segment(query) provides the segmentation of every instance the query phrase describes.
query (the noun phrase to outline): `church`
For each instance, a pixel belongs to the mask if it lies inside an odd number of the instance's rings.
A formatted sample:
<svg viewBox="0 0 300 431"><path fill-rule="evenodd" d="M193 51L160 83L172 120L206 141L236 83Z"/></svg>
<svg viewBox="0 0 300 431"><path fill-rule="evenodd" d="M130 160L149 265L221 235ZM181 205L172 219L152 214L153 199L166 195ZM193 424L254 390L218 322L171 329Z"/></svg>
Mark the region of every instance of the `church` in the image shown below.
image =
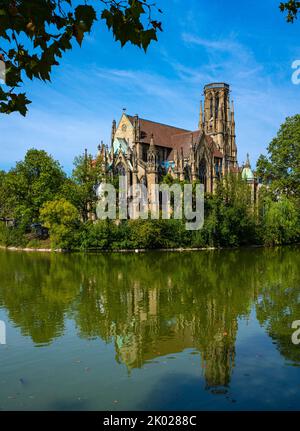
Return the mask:
<svg viewBox="0 0 300 431"><path fill-rule="evenodd" d="M218 180L226 174L239 172L235 128L234 105L230 98L230 86L225 83L212 83L204 86L204 104L201 100L198 126L196 130L188 130L141 118L137 114L133 116L127 114L124 109L118 124L114 119L112 125L110 150L103 145L98 147L98 157L102 160L103 168L108 175L126 175L129 186L140 183L144 184L149 187L153 184L159 183L162 177L167 174L178 180L191 182L197 180L204 185L205 192L213 194Z"/></svg>

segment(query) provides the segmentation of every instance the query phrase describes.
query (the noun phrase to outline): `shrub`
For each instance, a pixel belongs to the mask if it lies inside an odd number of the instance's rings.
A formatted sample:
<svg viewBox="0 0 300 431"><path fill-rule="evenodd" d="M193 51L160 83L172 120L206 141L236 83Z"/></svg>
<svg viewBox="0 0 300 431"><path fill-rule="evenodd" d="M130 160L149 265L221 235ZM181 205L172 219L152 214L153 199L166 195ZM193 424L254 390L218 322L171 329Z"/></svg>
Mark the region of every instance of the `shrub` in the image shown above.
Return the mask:
<svg viewBox="0 0 300 431"><path fill-rule="evenodd" d="M70 249L77 248L77 242L80 235L80 222L78 210L71 203L64 199L60 199L45 203L40 211L40 216L41 220L44 224L44 226L48 228L50 233L51 245L54 248Z"/></svg>
<svg viewBox="0 0 300 431"><path fill-rule="evenodd" d="M9 227L4 224L5 223L0 223L0 244L7 247L8 246L25 247L27 242L27 241L23 228L17 227Z"/></svg>

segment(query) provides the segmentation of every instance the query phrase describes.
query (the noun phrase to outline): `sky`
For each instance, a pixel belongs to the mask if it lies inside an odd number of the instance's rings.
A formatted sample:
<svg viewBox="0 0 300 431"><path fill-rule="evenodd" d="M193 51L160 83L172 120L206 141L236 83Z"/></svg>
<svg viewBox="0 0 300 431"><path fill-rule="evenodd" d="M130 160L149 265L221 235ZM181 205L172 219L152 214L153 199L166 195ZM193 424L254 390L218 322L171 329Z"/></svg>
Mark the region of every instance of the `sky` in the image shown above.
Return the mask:
<svg viewBox="0 0 300 431"><path fill-rule="evenodd" d="M109 146L112 119L119 120L124 107L130 115L137 114L143 118L193 130L197 129L200 101L203 97L203 86L211 82L227 82L231 88L231 96L235 104L236 128L239 164L243 163L248 151L253 166L261 153L266 153L267 147L286 117L300 113L300 86L292 83L292 63L300 57L300 21L288 25L278 7L280 0L209 0L156 0L164 14L153 15L162 20L163 32L159 34L158 42L153 42L146 53L138 48L130 45L121 48L100 19L90 34L86 37L81 48L75 43L72 51L66 54L54 70L51 83L44 83L37 80L25 82L23 90L32 101L26 118L17 113L0 116L0 169L8 169L23 158L28 148L46 149L70 174L75 156L84 152L85 147L92 154L96 153L98 144L102 141Z"/></svg>

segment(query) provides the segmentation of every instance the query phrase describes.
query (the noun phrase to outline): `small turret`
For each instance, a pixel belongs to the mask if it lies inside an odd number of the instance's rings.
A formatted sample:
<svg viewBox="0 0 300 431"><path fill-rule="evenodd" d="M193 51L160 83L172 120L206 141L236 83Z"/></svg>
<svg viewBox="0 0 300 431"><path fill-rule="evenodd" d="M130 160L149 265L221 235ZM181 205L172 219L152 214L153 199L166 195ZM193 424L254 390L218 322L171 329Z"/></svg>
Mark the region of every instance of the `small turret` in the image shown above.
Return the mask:
<svg viewBox="0 0 300 431"><path fill-rule="evenodd" d="M138 143L140 139L140 130L139 119L138 114L135 114L133 122L134 132L134 134L133 139L134 143Z"/></svg>
<svg viewBox="0 0 300 431"><path fill-rule="evenodd" d="M111 138L111 146L113 146L114 138L115 138L116 128L116 123L115 118L112 122Z"/></svg>
<svg viewBox="0 0 300 431"><path fill-rule="evenodd" d="M101 146L100 143L97 147L97 151L98 149L97 154L97 158L100 158L101 156Z"/></svg>
<svg viewBox="0 0 300 431"><path fill-rule="evenodd" d="M154 142L154 138L153 134L151 134L150 143L148 152L147 157L147 166L148 172L156 172L158 167L157 164L157 153L156 148Z"/></svg>

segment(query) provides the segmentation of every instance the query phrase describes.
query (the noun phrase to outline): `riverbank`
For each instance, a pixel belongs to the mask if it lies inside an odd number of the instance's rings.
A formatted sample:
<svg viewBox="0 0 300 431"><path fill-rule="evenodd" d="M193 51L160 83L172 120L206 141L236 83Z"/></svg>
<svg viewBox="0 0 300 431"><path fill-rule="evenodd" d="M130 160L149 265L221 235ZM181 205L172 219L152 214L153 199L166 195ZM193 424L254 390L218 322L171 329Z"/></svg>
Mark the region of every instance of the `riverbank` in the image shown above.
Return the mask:
<svg viewBox="0 0 300 431"><path fill-rule="evenodd" d="M173 248L141 249L89 249L81 251L77 250L56 249L46 248L38 248L20 247L4 246L0 245L0 250L27 252L65 253L144 253L152 251L161 252L183 252L202 251L225 250L235 250L247 248L271 248L263 245L253 245L234 247L200 247L194 248L190 247L184 248ZM293 244L286 244L286 246L295 245L300 245L300 243Z"/></svg>
<svg viewBox="0 0 300 431"><path fill-rule="evenodd" d="M213 250L222 249L215 247L204 247L200 248L173 248L151 249L112 249L114 250L108 249L89 249L82 251L85 253L142 253L150 251L166 252L168 251L175 252L198 251ZM29 252L39 252L70 253L75 253L79 251L77 250L52 249L48 248L30 248L26 247L22 248L23 247L1 246L0 244L0 250L16 251Z"/></svg>

